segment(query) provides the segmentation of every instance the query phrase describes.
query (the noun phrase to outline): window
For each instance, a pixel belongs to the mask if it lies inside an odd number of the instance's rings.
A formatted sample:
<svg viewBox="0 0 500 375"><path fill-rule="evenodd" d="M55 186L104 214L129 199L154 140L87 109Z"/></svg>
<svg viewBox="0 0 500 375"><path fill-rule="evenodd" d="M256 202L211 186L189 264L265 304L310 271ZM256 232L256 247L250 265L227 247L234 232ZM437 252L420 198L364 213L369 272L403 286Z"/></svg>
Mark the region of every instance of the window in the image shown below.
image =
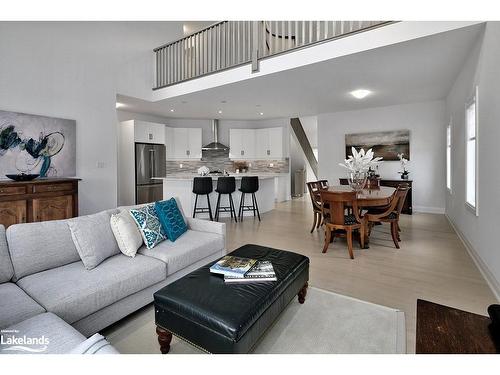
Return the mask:
<svg viewBox="0 0 500 375"><path fill-rule="evenodd" d="M472 99L467 103L465 116L466 128L466 203L475 213L477 215L477 137L477 131L478 127L477 120L477 88L476 93Z"/></svg>
<svg viewBox="0 0 500 375"><path fill-rule="evenodd" d="M447 127L446 140L447 144L446 145L446 183L447 189L451 192L452 189L451 184L451 119L450 122L448 126Z"/></svg>

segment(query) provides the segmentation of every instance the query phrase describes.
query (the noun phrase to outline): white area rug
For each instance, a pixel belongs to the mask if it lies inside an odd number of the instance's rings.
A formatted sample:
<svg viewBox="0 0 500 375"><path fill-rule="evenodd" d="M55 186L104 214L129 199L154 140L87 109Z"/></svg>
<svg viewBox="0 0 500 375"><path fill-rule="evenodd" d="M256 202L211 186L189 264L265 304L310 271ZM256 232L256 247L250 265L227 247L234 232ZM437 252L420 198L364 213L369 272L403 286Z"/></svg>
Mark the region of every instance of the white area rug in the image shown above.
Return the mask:
<svg viewBox="0 0 500 375"><path fill-rule="evenodd" d="M262 338L255 348L254 353L294 354L317 353L406 353L405 319L402 311L370 303L323 290L309 287L305 304L300 305L295 297L275 323ZM149 307L125 319L116 325L102 332L121 353L137 354L144 353L160 353L155 331L153 306ZM189 344L173 337L170 354L196 354L201 352Z"/></svg>

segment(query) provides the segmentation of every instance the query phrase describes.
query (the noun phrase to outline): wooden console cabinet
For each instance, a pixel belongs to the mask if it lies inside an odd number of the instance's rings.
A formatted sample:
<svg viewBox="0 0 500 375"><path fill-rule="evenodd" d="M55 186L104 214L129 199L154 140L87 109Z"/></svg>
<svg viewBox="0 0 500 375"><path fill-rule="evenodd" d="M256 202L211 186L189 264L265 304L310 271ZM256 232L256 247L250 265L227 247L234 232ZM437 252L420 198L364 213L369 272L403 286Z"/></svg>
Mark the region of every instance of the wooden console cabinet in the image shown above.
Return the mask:
<svg viewBox="0 0 500 375"><path fill-rule="evenodd" d="M0 223L7 227L19 223L66 219L78 216L78 183L79 179L73 178L44 178L26 182L17 182L9 180L4 180L0 181Z"/></svg>
<svg viewBox="0 0 500 375"><path fill-rule="evenodd" d="M410 189L407 194L407 196L405 202L403 206L402 213L411 215L412 213L412 192L413 188L412 184L412 180L394 179L395 180L381 179L380 184L382 186L392 187L397 188L401 183L405 183L409 184L410 188Z"/></svg>

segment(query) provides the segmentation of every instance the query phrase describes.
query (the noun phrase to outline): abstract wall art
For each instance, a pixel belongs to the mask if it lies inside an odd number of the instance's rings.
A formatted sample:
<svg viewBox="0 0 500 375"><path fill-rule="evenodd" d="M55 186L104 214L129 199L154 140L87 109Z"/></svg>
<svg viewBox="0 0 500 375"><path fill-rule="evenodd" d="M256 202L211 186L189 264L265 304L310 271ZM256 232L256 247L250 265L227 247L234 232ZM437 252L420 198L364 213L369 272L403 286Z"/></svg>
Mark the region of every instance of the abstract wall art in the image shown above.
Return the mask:
<svg viewBox="0 0 500 375"><path fill-rule="evenodd" d="M351 153L351 146L358 150L362 148L366 150L372 148L375 157L382 157L384 161L399 160L398 155L402 153L406 159L410 160L410 134L409 130L396 130L398 131L377 132L353 134L346 134L345 139L346 159Z"/></svg>
<svg viewBox="0 0 500 375"><path fill-rule="evenodd" d="M76 121L28 114L4 111L0 111L0 179L7 174L16 174L20 173L33 174L38 174L42 177L74 177L76 173Z"/></svg>

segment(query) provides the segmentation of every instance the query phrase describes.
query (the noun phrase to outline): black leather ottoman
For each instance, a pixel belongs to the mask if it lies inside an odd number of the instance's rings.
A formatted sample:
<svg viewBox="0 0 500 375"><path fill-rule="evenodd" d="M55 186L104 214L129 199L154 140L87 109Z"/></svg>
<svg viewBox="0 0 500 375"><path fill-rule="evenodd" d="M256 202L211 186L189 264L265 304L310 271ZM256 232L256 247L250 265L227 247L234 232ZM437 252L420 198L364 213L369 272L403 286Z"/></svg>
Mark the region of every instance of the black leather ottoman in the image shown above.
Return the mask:
<svg viewBox="0 0 500 375"><path fill-rule="evenodd" d="M241 284L225 284L222 276L211 274L209 269L213 262L170 284L154 294L156 330L162 354L168 353L173 334L199 348L210 353L248 353L258 340L295 296L298 295L299 303L304 303L309 275L309 259L301 254L254 245L244 245L230 254L237 256L271 261L277 276L278 281Z"/></svg>

